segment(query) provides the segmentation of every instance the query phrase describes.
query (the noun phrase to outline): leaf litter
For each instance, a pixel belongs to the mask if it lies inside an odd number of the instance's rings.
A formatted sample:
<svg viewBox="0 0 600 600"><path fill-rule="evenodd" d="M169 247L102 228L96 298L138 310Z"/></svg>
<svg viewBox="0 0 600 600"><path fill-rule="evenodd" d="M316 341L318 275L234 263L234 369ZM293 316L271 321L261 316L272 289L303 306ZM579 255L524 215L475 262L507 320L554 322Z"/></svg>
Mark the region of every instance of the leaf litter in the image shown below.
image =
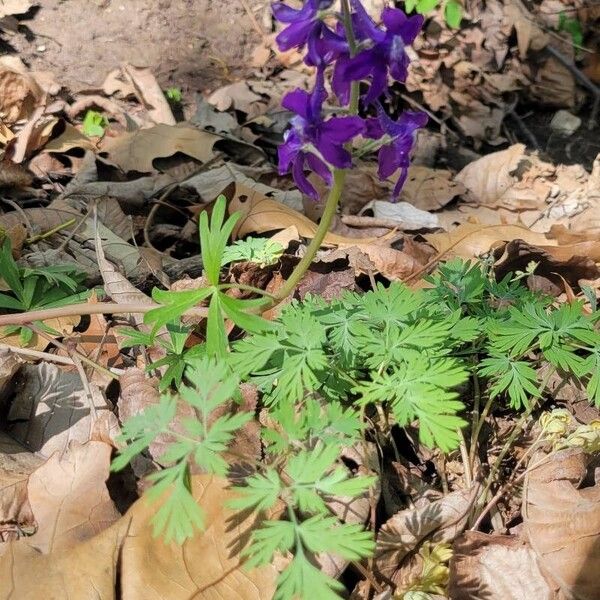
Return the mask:
<svg viewBox="0 0 600 600"><path fill-rule="evenodd" d="M226 267L230 279L274 293L303 255L318 226L319 211L274 168L273 156L288 119L276 109L284 92L312 77L290 53L281 54L266 35L254 57L257 72L200 98L194 118L178 118L150 69L124 64L97 88L81 91L66 103L52 74L28 70L24 63L6 56L0 65L0 97L3 188L12 204L3 205L0 232L9 236L20 265L76 264L84 267L88 288L103 287L88 303L150 304L152 284L188 291L187 278L202 274L196 239L199 215L212 210L217 196L226 195L229 213L241 212L231 240L258 237L278 240L284 249L273 265L240 262ZM404 281L418 288L429 285L422 277L453 257L488 260L498 278L519 272L532 289L546 279L558 303L580 298L594 303L600 277L600 157L590 167L556 162L526 144L506 124L520 124L510 97L573 109L579 97L575 73L546 51L555 3L547 0L526 6L519 2L472 2L458 33L446 27L439 9L417 43L408 81L409 101L421 103L441 119L441 145L422 139L398 204L387 200L396 181L377 182L368 159L349 176L351 183L341 202L341 217L295 292L300 299L316 295L329 302L349 290L361 293L380 282ZM0 579L9 583L1 597L149 598L221 597L260 600L272 597L278 570L272 565L245 571L235 550L257 525L224 507L233 492L226 479L195 473L190 487L207 511L205 531L179 546L156 539L150 522L154 509L145 497L131 503L145 488L143 477L162 468L169 435L157 438L146 455L133 465L129 484L108 471L121 423L160 401L159 383L166 366L149 367L158 357L125 349L121 327L126 321L144 331L143 320L92 314L84 324L79 318L44 319L50 338L37 335L25 344L15 332L0 335ZM598 598L599 497L590 463L598 455L571 448L546 458L534 451L522 475L522 507L501 496L483 525L473 526L482 488L470 481L455 455L449 460L405 439L396 463L412 476L386 493L396 499L382 506L365 496L355 507L354 521L377 528L375 557L356 568L322 555L322 567L331 575L357 582L352 598L372 598L374 591L394 591L401 597L428 588L426 598ZM258 417L239 430L230 461L258 461L264 448ZM99 110L107 117L107 129L94 138L84 134L82 122L87 110ZM496 457L507 417L498 413L489 420L490 454ZM598 410L592 407L577 431L584 446L594 434ZM15 0L0 7L1 17L27 12L30 3ZM576 0L571 3L586 30L598 20ZM458 144L473 159L458 167L446 158ZM206 339L200 318L199 329L184 340L187 349ZM175 427L195 414L184 404L174 415ZM573 59L575 50L562 39L556 51ZM507 474L494 492L513 481ZM101 377L82 357L104 370ZM256 396L245 408L257 412ZM524 455L533 442L522 439ZM14 206L24 196L33 201ZM570 412L575 404L561 400Z"/></svg>

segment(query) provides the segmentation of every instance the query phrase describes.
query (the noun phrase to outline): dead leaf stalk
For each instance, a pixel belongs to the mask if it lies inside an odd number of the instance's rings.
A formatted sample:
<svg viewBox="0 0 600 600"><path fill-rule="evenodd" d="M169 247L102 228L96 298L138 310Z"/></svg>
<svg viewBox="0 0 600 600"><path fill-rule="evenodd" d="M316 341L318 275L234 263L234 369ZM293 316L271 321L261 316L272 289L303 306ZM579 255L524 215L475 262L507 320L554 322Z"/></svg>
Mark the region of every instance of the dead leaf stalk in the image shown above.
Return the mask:
<svg viewBox="0 0 600 600"><path fill-rule="evenodd" d="M0 326L15 325L24 325L37 321L70 316L78 316L98 314L127 314L132 313L143 314L161 306L155 303L150 304L132 303L128 304L110 303L103 303L93 304L83 303L54 308L4 315L0 315ZM185 312L184 316L205 317L208 315L208 309L204 307L195 307Z"/></svg>

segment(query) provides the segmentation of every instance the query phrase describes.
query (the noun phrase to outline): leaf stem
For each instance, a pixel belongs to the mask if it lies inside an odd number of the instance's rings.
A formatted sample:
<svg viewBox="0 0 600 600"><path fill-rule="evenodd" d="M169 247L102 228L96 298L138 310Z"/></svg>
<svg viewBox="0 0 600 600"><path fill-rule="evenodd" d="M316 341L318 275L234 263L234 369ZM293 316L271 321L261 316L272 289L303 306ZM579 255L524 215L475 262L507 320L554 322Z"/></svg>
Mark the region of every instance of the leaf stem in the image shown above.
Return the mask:
<svg viewBox="0 0 600 600"><path fill-rule="evenodd" d="M294 290L310 266L314 259L329 229L337 208L343 190L346 174L345 170L335 169L333 174L334 180L333 185L329 193L321 220L312 240L307 248L306 252L287 280L274 296L276 303L280 302L289 296Z"/></svg>

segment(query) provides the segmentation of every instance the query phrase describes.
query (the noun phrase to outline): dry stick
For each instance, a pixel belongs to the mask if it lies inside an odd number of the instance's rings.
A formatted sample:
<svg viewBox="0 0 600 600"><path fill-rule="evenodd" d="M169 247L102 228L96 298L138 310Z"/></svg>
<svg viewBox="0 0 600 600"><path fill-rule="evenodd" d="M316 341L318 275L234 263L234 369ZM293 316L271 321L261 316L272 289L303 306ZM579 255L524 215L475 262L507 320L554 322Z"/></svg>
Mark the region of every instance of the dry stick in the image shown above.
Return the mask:
<svg viewBox="0 0 600 600"><path fill-rule="evenodd" d="M532 466L527 468L515 478L509 481L503 486L498 491L483 509L471 529L471 531L477 531L486 515L490 512L502 497L505 494L513 487L523 479L532 471L548 461L553 455L549 454ZM520 464L523 461L519 461Z"/></svg>
<svg viewBox="0 0 600 600"><path fill-rule="evenodd" d="M74 361L70 358L57 355L48 352L44 352L31 349L18 347L0 343L0 351L7 351L29 358L40 359L67 365L74 365Z"/></svg>
<svg viewBox="0 0 600 600"><path fill-rule="evenodd" d="M53 318L99 314L117 314L138 313L143 314L161 306L157 304L152 304L130 303L126 304L110 303L104 303L94 304L82 303L61 307L4 315L0 315L0 326L15 325L21 325ZM207 317L208 313L208 308L202 307L195 307L183 313L186 316Z"/></svg>

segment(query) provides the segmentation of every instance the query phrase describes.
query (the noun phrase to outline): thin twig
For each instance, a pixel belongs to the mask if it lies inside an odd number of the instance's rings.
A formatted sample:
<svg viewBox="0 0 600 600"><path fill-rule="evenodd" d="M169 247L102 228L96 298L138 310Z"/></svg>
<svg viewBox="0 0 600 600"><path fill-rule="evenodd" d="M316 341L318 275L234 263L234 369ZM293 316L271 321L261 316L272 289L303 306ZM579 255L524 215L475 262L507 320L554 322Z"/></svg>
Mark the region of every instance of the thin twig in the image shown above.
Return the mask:
<svg viewBox="0 0 600 600"><path fill-rule="evenodd" d="M32 349L19 347L0 343L0 351L8 351L28 358L46 360L51 362L55 362L59 364L72 365L74 364L72 358L61 356L47 352L40 351Z"/></svg>
<svg viewBox="0 0 600 600"><path fill-rule="evenodd" d="M61 307L4 315L0 315L0 326L15 325L23 325L37 321L70 316L77 316L99 314L122 314L135 313L144 314L162 305L151 303L153 304L130 303L126 304L110 303L82 303ZM183 313L185 316L206 317L208 314L208 308L204 307L195 307Z"/></svg>

